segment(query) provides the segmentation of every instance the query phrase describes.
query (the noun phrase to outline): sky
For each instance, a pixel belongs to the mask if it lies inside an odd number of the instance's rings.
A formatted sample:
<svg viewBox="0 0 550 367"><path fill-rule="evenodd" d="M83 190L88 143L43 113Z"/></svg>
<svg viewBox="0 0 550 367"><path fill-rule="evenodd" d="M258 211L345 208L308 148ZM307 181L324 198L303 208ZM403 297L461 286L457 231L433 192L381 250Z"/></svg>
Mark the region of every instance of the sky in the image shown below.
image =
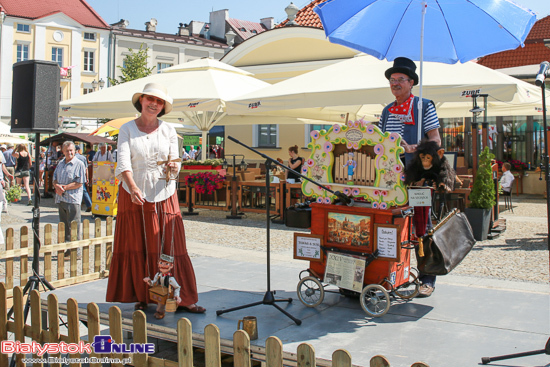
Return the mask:
<svg viewBox="0 0 550 367"><path fill-rule="evenodd" d="M290 4L291 0L164 0L86 0L109 25L123 19L130 21L129 28L134 29L145 30L145 23L152 18L156 18L158 23L156 32L175 34L180 23L188 23L192 20L209 22L209 12L213 10L229 9L229 18L260 22L260 18L273 17L276 23L283 21L287 18L284 9ZM538 20L550 14L550 0L514 0L514 2L532 10L536 13ZM311 0L292 0L297 7L301 8L308 4Z"/></svg>

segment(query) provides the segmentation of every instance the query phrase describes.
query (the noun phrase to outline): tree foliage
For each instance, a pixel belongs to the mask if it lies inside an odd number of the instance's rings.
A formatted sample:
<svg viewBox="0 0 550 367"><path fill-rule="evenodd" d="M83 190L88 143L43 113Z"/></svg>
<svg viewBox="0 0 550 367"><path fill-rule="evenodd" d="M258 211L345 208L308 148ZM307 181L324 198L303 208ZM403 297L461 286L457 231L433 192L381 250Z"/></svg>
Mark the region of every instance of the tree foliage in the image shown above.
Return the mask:
<svg viewBox="0 0 550 367"><path fill-rule="evenodd" d="M143 43L139 50L135 51L129 47L128 51L131 53L125 56L123 66L116 66L121 70L122 74L119 78L119 80L109 77L110 84L115 85L142 78L151 75L155 67L147 68L147 56L148 48L143 48Z"/></svg>
<svg viewBox="0 0 550 367"><path fill-rule="evenodd" d="M495 205L495 189L492 177L491 161L495 156L490 151L488 147L485 147L479 157L479 165L474 182L472 191L470 195L470 207L472 208L489 209Z"/></svg>

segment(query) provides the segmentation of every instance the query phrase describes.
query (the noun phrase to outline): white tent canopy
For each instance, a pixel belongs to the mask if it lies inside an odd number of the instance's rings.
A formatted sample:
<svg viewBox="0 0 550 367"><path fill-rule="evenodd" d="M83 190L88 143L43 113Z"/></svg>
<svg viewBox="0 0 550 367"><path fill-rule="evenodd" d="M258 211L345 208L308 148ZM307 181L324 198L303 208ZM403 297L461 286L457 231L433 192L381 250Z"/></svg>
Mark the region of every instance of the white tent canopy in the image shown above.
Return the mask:
<svg viewBox="0 0 550 367"><path fill-rule="evenodd" d="M393 63L366 55L361 55L287 80L226 102L228 115L240 115L244 114L257 115L289 116L336 121L341 121L347 112L352 119L358 118L375 119L386 104L394 100L384 73ZM540 89L532 85L507 75L472 62L451 65L431 62L425 62L424 67L424 96L437 104L439 117L455 117L470 116L469 111L472 107L471 92L489 95L489 115L536 115L542 101Z"/></svg>
<svg viewBox="0 0 550 367"><path fill-rule="evenodd" d="M62 116L94 117L115 118L130 116L137 112L130 101L134 93L142 91L145 84L153 82L164 85L173 99L173 111L161 119L172 120L185 117L199 128L203 134L203 150L206 151L206 135L213 125L220 121L225 116L225 101L270 85L252 77L252 74L224 63L211 59L199 59L164 69L160 73L118 85L65 101L60 104Z"/></svg>

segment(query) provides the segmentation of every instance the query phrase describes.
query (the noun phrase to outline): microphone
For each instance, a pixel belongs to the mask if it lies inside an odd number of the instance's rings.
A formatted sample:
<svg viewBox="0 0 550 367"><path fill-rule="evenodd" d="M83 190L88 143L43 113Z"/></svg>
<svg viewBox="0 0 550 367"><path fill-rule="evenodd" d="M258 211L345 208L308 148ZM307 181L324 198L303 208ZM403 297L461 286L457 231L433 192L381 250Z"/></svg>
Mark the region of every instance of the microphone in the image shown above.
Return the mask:
<svg viewBox="0 0 550 367"><path fill-rule="evenodd" d="M550 65L548 61L543 61L540 65L540 69L536 77L535 83L537 86L541 86L543 85L548 72L549 67Z"/></svg>
<svg viewBox="0 0 550 367"><path fill-rule="evenodd" d="M339 201L340 202L345 205L350 206L352 206L354 201L351 198L339 191L334 192L334 193L337 197Z"/></svg>

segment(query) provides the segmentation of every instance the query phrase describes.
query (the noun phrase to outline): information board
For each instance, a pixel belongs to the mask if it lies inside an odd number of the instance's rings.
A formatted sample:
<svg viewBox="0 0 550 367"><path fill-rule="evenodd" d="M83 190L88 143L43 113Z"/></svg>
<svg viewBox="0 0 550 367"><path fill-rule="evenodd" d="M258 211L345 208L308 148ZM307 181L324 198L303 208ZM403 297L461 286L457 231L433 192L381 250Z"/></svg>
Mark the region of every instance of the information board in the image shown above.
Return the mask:
<svg viewBox="0 0 550 367"><path fill-rule="evenodd" d="M416 188L408 190L409 200L409 205L413 207L428 206L432 206L432 192L431 188Z"/></svg>
<svg viewBox="0 0 550 367"><path fill-rule="evenodd" d="M374 234L375 250L378 249L378 259L393 261L400 261L401 246L399 239L400 229L398 225L382 224L374 224Z"/></svg>
<svg viewBox="0 0 550 367"><path fill-rule="evenodd" d="M366 259L362 257L332 252L329 252L327 256L327 262L324 279L325 283L331 284L339 287L357 292L361 292L363 288L363 284L365 269Z"/></svg>
<svg viewBox="0 0 550 367"><path fill-rule="evenodd" d="M323 236L319 235L315 235L303 233L294 233L294 259L299 259L312 261L319 262L323 262L323 254L322 250L323 242Z"/></svg>

